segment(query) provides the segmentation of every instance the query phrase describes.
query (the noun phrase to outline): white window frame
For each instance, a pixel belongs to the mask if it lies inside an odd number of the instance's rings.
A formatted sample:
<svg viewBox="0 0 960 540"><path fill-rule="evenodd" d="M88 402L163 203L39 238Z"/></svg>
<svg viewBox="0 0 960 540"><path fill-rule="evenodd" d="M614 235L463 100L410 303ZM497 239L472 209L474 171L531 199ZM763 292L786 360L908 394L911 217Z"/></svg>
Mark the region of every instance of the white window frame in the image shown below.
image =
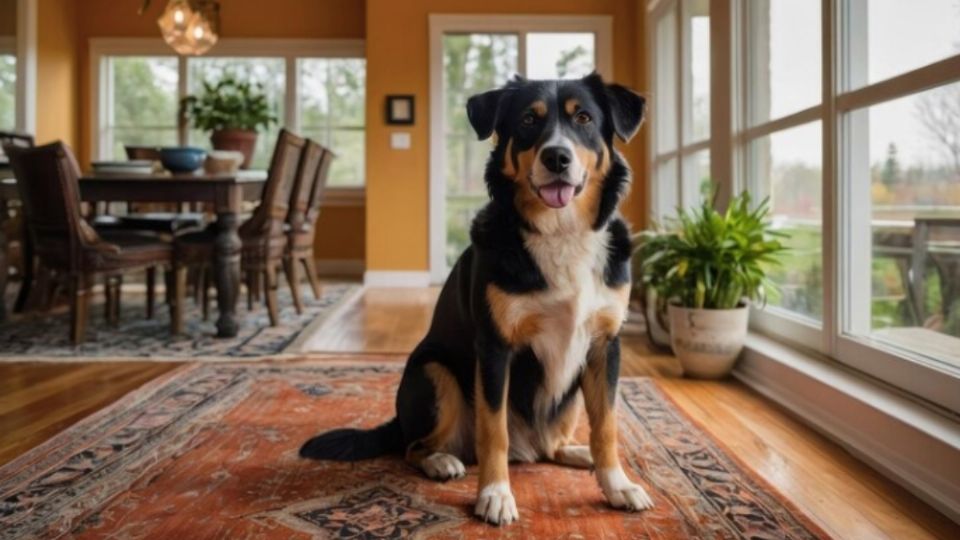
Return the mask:
<svg viewBox="0 0 960 540"><path fill-rule="evenodd" d="M651 110L649 128L651 134L648 138L651 156L649 178L653 179L650 186L651 215L659 220L674 213L676 207L666 208L660 205L659 190L664 187L658 177L659 168L672 160L676 161L674 180L677 206L686 206L693 201L699 200L699 184L689 192L685 177L687 160L703 150L709 151L712 165L715 153L712 147L712 121L710 135L701 139L687 140L686 131L693 128L686 105L692 95L691 50L691 41L686 17L684 0L654 0L648 4L649 29L647 33L647 46L652 55L648 65L650 88L658 88L655 84L658 58L657 23L671 11L674 17L675 26L671 37L675 48L674 118L660 119L655 103ZM673 148L665 150L659 148L658 124L675 119L677 123ZM715 105L713 96L714 84L710 82L710 104L711 116ZM711 36L711 58L713 45ZM711 68L711 80L714 73Z"/></svg>
<svg viewBox="0 0 960 540"><path fill-rule="evenodd" d="M431 283L443 283L449 271L446 261L446 200L444 138L443 38L445 34L458 33L495 33L518 35L518 58L517 69L519 73L526 73L526 36L531 33L562 32L593 33L595 37L594 46L596 70L609 80L615 79L612 42L613 28L612 17L604 15L551 16L529 15L460 15L430 14L429 19L430 68L430 176L429 227L430 247L429 260Z"/></svg>
<svg viewBox="0 0 960 540"><path fill-rule="evenodd" d="M960 54L847 92L843 79L851 67L844 65L853 41L850 33L864 30L851 26L859 0L821 0L821 103L756 126L747 124L748 52L742 45L747 27L745 0L712 0L711 7L711 173L721 195L719 203L724 204L726 196L745 187L748 141L782 130L819 120L822 126L823 282L823 309L821 325L813 325L802 316L794 316L784 310L754 310L750 317L752 330L786 341L799 350L811 349L952 412L960 413L960 373L921 355L868 337L849 334L845 331L854 319L853 309L870 290L854 286L856 273L849 262L855 257L871 257L867 244L851 237L852 223L858 219L857 193L849 180L853 153L859 151L851 142L851 116L846 113L941 86L960 81ZM655 35L656 15L677 0L650 0L647 4L648 15L647 36ZM655 87L656 74L652 55L648 64L651 87Z"/></svg>
<svg viewBox="0 0 960 540"><path fill-rule="evenodd" d="M236 39L224 38L206 54L211 57L246 57L283 58L285 63L284 117L281 124L295 132L299 131L299 108L297 72L297 60L304 58L365 58L365 44L364 40L342 39ZM178 100L188 95L187 65L188 57L178 55L161 40L150 38L95 38L90 40L91 127L90 136L90 159L102 159L104 113L107 109L107 93L102 91L108 83L103 65L104 58L120 56L155 56L178 57ZM362 206L365 202L365 186L328 188L325 192L324 206ZM182 142L186 140L186 131L182 128L179 136Z"/></svg>
<svg viewBox="0 0 960 540"><path fill-rule="evenodd" d="M6 36L0 37L0 53L14 55L16 59L15 106L14 131L35 135L36 127L36 73L37 41L36 37L37 27L37 2L30 0L17 0L17 19L15 24L16 34L12 36Z"/></svg>

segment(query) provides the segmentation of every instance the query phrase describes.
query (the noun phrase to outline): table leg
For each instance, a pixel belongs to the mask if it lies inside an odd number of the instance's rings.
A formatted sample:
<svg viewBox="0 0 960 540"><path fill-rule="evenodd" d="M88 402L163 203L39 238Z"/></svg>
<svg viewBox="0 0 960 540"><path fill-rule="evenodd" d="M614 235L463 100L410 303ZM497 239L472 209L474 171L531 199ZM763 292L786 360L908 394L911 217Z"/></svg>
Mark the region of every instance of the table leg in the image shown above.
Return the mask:
<svg viewBox="0 0 960 540"><path fill-rule="evenodd" d="M240 253L241 243L238 233L238 217L235 211L223 211L217 213L217 234L214 244L214 258L213 265L219 314L217 322L218 337L235 337L238 332L238 323L236 317L237 294L239 289L240 269Z"/></svg>

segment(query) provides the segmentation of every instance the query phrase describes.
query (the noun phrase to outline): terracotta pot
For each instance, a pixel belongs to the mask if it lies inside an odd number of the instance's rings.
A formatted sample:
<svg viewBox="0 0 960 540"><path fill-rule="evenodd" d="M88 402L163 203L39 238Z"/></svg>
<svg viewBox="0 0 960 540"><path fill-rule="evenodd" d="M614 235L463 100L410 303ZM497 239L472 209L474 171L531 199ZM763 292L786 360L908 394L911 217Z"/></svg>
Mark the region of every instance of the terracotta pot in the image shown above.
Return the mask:
<svg viewBox="0 0 960 540"><path fill-rule="evenodd" d="M212 145L215 150L227 150L238 151L242 153L244 159L240 166L241 170L249 167L256 145L258 134L255 130L235 129L232 128L214 131L211 135L211 141Z"/></svg>
<svg viewBox="0 0 960 540"><path fill-rule="evenodd" d="M671 345L684 370L684 375L699 378L720 378L726 376L731 370L743 348L747 332L749 309L746 305L733 309L699 309L685 308L671 304L668 309L669 313Z"/></svg>

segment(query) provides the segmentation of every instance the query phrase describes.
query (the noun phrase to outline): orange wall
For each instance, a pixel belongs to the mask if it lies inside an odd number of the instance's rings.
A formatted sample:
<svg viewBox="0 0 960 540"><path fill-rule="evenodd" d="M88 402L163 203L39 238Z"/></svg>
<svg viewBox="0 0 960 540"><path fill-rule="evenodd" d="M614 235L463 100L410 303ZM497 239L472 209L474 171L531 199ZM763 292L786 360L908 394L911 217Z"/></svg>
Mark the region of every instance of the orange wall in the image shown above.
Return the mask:
<svg viewBox="0 0 960 540"><path fill-rule="evenodd" d="M37 8L37 101L36 139L40 144L59 139L73 146L77 146L77 130L78 104L76 86L78 63L76 53L76 4L70 0L39 0Z"/></svg>
<svg viewBox="0 0 960 540"><path fill-rule="evenodd" d="M221 36L229 38L335 39L363 39L365 31L365 3L360 0L221 0ZM150 9L143 17L136 14L139 2L119 3L115 0L74 0L83 8L77 13L78 45L77 51L80 68L79 85L80 113L79 118L80 142L78 150L85 164L89 158L91 144L89 39L99 37L148 37L161 40L155 21L167 2L154 0ZM364 222L365 216L364 207L325 208L318 223L316 245L317 258L342 259L363 259L365 252Z"/></svg>
<svg viewBox="0 0 960 540"><path fill-rule="evenodd" d="M613 16L614 35L613 39L615 80L645 91L638 53L637 29L639 2L634 0L484 0L453 2L438 0L368 0L366 25L367 75L367 233L366 256L368 270L427 270L429 266L429 70L428 15L432 13L533 14L596 14ZM387 94L414 94L416 98L416 124L402 129L412 134L412 148L408 150L389 149L389 134L397 129L386 126L383 117L384 100ZM641 164L643 156L643 138L638 138L625 149L628 160L635 164L635 182L631 197L624 205L624 213L638 226L645 221L645 171Z"/></svg>

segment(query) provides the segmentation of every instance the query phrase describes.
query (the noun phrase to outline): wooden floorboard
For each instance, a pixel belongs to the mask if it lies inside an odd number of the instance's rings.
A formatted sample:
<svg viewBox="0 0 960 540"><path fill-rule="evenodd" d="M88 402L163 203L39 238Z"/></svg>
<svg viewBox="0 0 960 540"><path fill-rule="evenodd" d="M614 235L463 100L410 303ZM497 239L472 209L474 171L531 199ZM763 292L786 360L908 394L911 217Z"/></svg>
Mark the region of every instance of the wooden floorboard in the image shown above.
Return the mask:
<svg viewBox="0 0 960 540"><path fill-rule="evenodd" d="M671 355L652 348L636 327L628 326L623 337L623 376L656 376L661 387L687 414L720 441L737 458L783 494L835 538L924 539L960 539L959 526L797 420L792 415L736 381L698 381L679 378L680 368ZM115 362L58 364L40 363L0 364L0 463L5 463L83 417L112 402L136 387L179 365L174 363ZM437 289L370 289L309 341L309 346L317 352L341 354L370 353L403 355L413 349L428 327Z"/></svg>

